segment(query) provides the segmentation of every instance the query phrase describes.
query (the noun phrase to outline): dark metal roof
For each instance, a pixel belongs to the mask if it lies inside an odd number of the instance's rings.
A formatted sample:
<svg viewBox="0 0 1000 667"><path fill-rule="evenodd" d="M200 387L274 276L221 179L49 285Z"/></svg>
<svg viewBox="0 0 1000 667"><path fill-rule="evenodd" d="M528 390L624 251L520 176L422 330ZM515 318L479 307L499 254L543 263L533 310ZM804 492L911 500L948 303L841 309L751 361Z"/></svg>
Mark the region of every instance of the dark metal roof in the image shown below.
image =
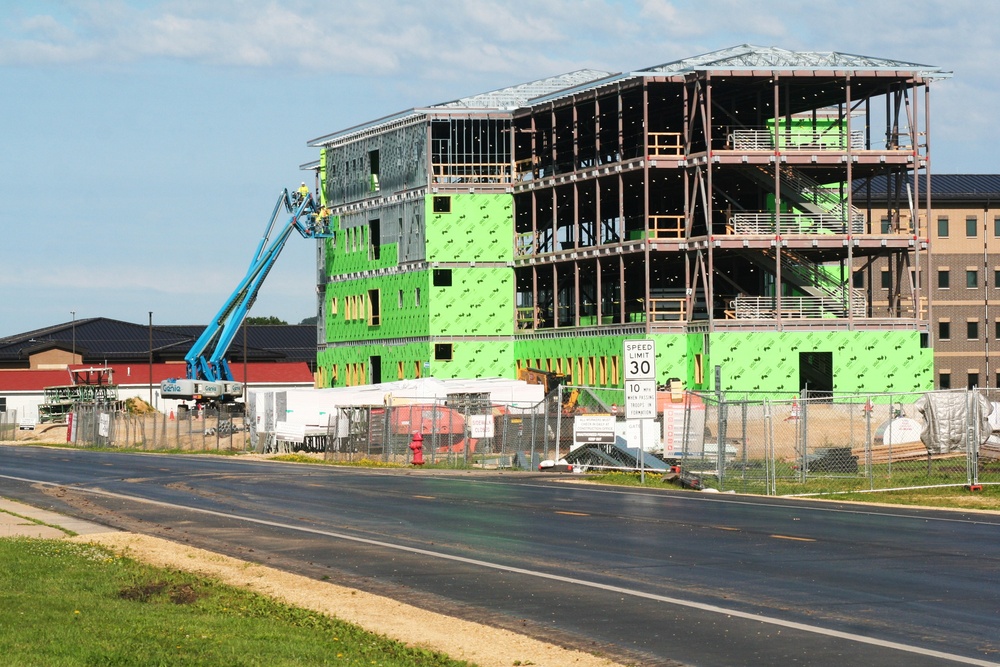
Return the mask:
<svg viewBox="0 0 1000 667"><path fill-rule="evenodd" d="M150 327L146 324L137 324L106 318L87 318L0 338L0 365L9 366L28 361L28 357L35 352L53 348L76 351L87 362L148 361L150 348ZM316 325L248 325L247 330L247 358L252 361L304 361L315 364L316 352ZM204 330L204 325L166 326L153 325L152 330L152 348L155 361L180 361ZM239 331L226 357L231 361L243 358L243 335Z"/></svg>
<svg viewBox="0 0 1000 667"><path fill-rule="evenodd" d="M932 174L930 182L932 200L940 201L985 200L995 200L1000 202L1000 174ZM876 200L884 200L887 190L887 177L883 175L854 181L854 198L867 198L869 180L871 184L871 199ZM927 181L926 174L921 174L917 180L921 195L927 191ZM906 183L910 183L912 189L912 177L903 180L900 185L902 197L906 192Z"/></svg>

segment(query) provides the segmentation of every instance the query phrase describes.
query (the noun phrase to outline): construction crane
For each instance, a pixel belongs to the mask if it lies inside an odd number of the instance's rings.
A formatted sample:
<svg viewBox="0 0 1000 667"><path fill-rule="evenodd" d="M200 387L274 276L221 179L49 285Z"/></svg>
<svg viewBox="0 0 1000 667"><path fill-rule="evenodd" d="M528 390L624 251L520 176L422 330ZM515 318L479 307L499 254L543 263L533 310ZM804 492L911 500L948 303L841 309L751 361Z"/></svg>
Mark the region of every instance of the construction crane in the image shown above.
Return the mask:
<svg viewBox="0 0 1000 667"><path fill-rule="evenodd" d="M161 395L165 398L180 400L192 400L198 403L230 403L243 395L243 384L235 381L225 356L235 336L254 302L263 283L293 231L308 239L332 238L328 213L318 209L311 194L297 192L294 197L284 188L278 199L246 274L210 323L185 356L186 374L184 378L170 378L161 382ZM282 209L291 216L282 228L276 230L276 222Z"/></svg>

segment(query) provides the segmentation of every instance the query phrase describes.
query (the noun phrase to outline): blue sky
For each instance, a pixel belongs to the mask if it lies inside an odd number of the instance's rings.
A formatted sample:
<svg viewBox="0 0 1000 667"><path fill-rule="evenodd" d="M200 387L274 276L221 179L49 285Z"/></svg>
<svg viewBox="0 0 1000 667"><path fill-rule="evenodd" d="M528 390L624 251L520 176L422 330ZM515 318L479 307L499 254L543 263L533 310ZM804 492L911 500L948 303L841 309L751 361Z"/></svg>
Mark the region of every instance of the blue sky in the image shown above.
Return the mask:
<svg viewBox="0 0 1000 667"><path fill-rule="evenodd" d="M994 157L1000 135L999 4L965 1L840 1L836 13L799 0L554 0L538 1L270 0L8 0L0 5L0 230L0 337L85 317L107 317L140 323L181 324L206 324L242 276L279 192L305 179L298 166L319 157L306 141L395 111L441 102L581 68L629 71L744 43L798 50L838 51L940 66L955 75L932 86L932 164L936 173L992 173L1000 171ZM315 245L293 236L250 313L296 322L315 314Z"/></svg>

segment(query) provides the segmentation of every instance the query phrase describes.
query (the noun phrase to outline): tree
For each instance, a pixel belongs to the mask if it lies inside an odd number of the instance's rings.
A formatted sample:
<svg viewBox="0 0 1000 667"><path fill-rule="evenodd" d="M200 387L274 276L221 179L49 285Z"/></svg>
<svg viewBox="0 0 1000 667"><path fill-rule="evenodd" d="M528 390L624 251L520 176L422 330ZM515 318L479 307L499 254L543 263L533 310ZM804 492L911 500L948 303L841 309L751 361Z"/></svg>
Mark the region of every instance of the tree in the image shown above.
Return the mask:
<svg viewBox="0 0 1000 667"><path fill-rule="evenodd" d="M245 320L245 324L250 325L287 325L287 322L274 316L268 316L264 317L247 317Z"/></svg>
<svg viewBox="0 0 1000 667"><path fill-rule="evenodd" d="M316 325L318 321L318 316L312 316L303 319L299 324L302 325Z"/></svg>

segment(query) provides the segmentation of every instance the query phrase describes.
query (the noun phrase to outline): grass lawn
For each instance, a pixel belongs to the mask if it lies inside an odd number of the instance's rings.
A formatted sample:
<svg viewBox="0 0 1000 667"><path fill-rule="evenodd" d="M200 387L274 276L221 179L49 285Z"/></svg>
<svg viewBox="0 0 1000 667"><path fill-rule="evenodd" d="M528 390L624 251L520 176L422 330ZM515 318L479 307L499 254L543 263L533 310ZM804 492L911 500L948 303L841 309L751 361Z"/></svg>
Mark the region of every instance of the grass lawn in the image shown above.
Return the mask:
<svg viewBox="0 0 1000 667"><path fill-rule="evenodd" d="M0 663L11 666L44 665L50 667L88 665L195 665L258 666L309 665L456 667L469 663L454 661L438 653L412 648L318 613L302 610L261 596L185 573L154 568L96 546L53 540L0 537Z"/></svg>

